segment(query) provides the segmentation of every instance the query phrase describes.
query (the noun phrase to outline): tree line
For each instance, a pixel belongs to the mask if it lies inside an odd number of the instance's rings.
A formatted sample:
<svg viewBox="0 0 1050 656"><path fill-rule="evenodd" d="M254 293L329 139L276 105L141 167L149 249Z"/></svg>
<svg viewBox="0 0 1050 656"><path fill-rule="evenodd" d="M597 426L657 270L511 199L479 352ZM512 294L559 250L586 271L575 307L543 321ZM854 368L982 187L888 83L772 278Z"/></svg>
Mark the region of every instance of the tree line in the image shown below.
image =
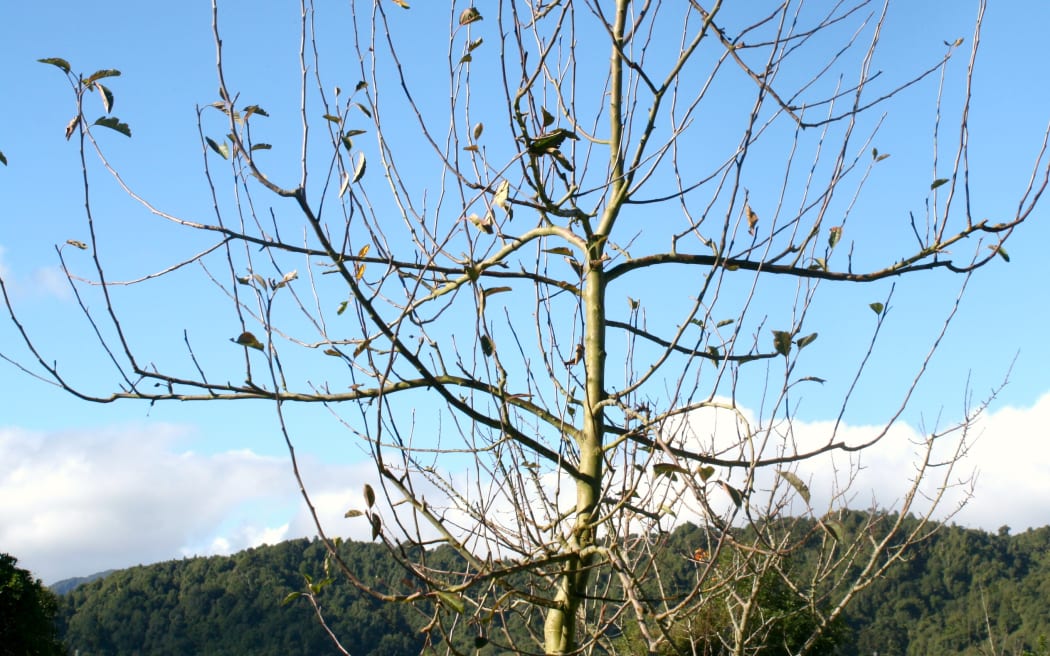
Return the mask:
<svg viewBox="0 0 1050 656"><path fill-rule="evenodd" d="M444 643L428 609L412 603L390 604L370 596L331 573L328 552L320 540L301 539L246 550L233 555L190 558L115 571L57 598L57 637L82 656L140 654L245 654L338 653L310 601L315 601L328 628L349 653L393 656L423 652L485 654L529 653L519 647L532 643L536 652L542 648L542 627L533 616L513 609L477 622L455 643ZM1007 526L994 533L943 525L927 540L914 547L911 557L863 591L843 616L808 653L853 656L874 654L1047 654L1044 637L1050 635L1050 617L1044 601L1050 594L1050 526L1011 535ZM805 580L817 565L821 547L812 542L786 560L792 576L759 581L764 592L753 621L764 626L764 642L756 653L775 655L795 653L811 634L818 617L785 585L787 580ZM649 578L643 594L681 601L706 569L730 568L696 546L706 532L688 524L652 540L661 543L660 577ZM697 605L700 610L679 623L661 653L674 654L677 647L710 654L725 654L726 632L734 630L724 599L713 596ZM339 545L343 557L376 589L405 593L414 586L386 548L375 543L345 542ZM644 644L628 623L622 633L611 637L608 653L645 654ZM840 519L846 532L861 531L896 518L875 513L848 513ZM453 570L461 566L453 549L442 548L412 556L426 559L433 568ZM752 583L741 577L733 586L746 587ZM814 522L795 530L820 529Z"/></svg>

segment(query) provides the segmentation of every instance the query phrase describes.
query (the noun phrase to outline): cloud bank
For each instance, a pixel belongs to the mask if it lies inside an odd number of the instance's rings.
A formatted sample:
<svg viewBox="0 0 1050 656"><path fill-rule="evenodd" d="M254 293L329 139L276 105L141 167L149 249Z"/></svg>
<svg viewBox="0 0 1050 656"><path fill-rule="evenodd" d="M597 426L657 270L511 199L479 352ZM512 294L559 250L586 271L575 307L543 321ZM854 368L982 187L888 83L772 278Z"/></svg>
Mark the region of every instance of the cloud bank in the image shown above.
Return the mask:
<svg viewBox="0 0 1050 656"><path fill-rule="evenodd" d="M189 449L191 433L183 427L149 424L92 430L43 433L0 427L0 550L14 555L23 566L48 583L101 570L194 555L223 554L266 543L316 534L315 526L298 491L287 458L264 457L245 449L205 455ZM1050 524L1050 479L1045 474L1050 458L1050 392L1029 408L1002 408L981 418L976 428L979 437L959 475L977 470L976 496L953 520L957 524L993 531L1006 524L1015 531ZM330 465L306 455L300 464L318 514L327 532L356 539L369 539L367 521L342 517L348 507L362 507L362 483L376 480L370 463ZM913 465L915 448L907 438L916 434L902 425L892 437L864 456L862 474L854 488L854 508L895 505ZM802 470L798 473L820 489L822 472ZM819 424L797 424L795 432L817 431ZM858 436L868 429L853 427Z"/></svg>

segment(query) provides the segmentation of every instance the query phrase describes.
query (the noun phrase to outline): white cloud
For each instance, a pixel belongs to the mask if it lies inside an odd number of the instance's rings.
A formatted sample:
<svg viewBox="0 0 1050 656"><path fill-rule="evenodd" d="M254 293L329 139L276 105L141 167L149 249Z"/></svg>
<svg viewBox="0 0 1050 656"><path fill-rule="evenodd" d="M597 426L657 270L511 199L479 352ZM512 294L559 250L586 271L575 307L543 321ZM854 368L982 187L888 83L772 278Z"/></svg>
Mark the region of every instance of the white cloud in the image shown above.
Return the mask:
<svg viewBox="0 0 1050 656"><path fill-rule="evenodd" d="M0 427L0 549L17 557L22 565L47 582L97 571L199 554L227 554L252 546L316 534L314 523L298 492L287 458L260 456L246 449L206 455L188 450L190 432L177 426L151 424L94 430L39 432ZM1004 408L982 417L977 428L980 436L958 478L975 468L980 472L975 497L953 521L991 531L1005 524L1017 531L1050 523L1050 478L1045 474L1050 461L1050 397L1048 393L1030 408ZM367 541L370 530L365 518L343 518L347 508L363 508L363 483L377 484L372 463L334 466L304 455L300 463L311 498L327 533ZM913 470L916 432L902 425L876 448L864 453L850 507L867 508L875 498L881 506L895 506ZM827 503L828 473L849 463L841 456L800 467L798 474L812 485L815 509ZM794 427L798 440L820 439L828 434L828 423L798 424ZM853 440L870 434L870 428L846 427L837 436Z"/></svg>
<svg viewBox="0 0 1050 656"><path fill-rule="evenodd" d="M982 418L977 425L979 436L970 456L978 475L975 497L962 511L956 519L961 525L977 526L993 532L1005 524L1016 531L1050 524L1050 393L1046 393L1030 408L1005 407Z"/></svg>
<svg viewBox="0 0 1050 656"><path fill-rule="evenodd" d="M72 294L67 278L58 266L38 267L27 275L20 274L12 269L5 256L6 252L4 246L0 245L0 274L10 295L17 298L49 296L64 299L72 298Z"/></svg>
<svg viewBox="0 0 1050 656"><path fill-rule="evenodd" d="M48 582L105 569L174 558L198 545L209 545L222 536L230 551L250 546L253 541L285 536L267 531L271 513L242 514L244 504L288 508L295 492L285 461L278 458L264 458L245 450L205 456L178 448L185 431L173 426L151 425L88 431L37 433L15 429L0 430L0 548L17 557L22 565ZM288 522L279 518L273 524L279 527Z"/></svg>
<svg viewBox="0 0 1050 656"><path fill-rule="evenodd" d="M1007 524L1015 531L1050 524L1050 392L1028 408L1006 407L981 415L966 435L967 454L955 467L948 469L962 432L951 433L938 441L912 509L917 514L925 512L941 486L949 487L932 515L936 519L993 532ZM922 460L924 434L898 421L877 444L852 454L838 451L799 464L795 473L811 487L813 509L818 515L829 509L832 494L848 485L845 497L850 508L865 509L875 506L898 510ZM868 441L885 429L879 426L834 426L832 422L794 422L791 436L801 451L833 441L856 445ZM698 443L711 452L719 445L740 444L734 422L724 420L690 417ZM776 473L767 470L755 483L756 490L768 489ZM768 455L781 444L773 440L764 452ZM792 508L797 512L802 506L796 499ZM754 420L746 410L742 415L748 421ZM961 501L966 504L954 515ZM973 481L972 498L967 499Z"/></svg>

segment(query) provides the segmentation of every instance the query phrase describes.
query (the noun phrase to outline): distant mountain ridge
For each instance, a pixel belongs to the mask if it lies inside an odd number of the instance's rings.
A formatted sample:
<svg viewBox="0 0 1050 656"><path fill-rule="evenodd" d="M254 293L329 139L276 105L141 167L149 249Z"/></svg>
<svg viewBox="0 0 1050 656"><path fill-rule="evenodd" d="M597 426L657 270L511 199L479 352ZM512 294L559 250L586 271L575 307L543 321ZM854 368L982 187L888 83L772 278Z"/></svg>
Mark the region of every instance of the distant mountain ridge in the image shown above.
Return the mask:
<svg viewBox="0 0 1050 656"><path fill-rule="evenodd" d="M59 595L64 595L83 584L92 582L119 570L110 569L81 577L76 577L64 579L48 586L51 591Z"/></svg>

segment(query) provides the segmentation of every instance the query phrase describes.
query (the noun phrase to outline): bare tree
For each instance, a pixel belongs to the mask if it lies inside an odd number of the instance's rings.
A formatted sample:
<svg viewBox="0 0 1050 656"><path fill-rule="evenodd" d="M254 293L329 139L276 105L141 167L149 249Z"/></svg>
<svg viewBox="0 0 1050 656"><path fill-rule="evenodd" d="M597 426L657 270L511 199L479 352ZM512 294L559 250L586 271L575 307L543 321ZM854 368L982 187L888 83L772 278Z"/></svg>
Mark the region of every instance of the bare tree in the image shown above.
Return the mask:
<svg viewBox="0 0 1050 656"><path fill-rule="evenodd" d="M299 116L269 116L265 98L242 98L225 62L219 9L213 6L220 97L198 111L206 188L214 200L214 218L186 217L150 203L109 162L97 125L131 133L110 111L112 70L79 77L63 59L45 60L66 72L78 104L67 131L143 209L208 241L196 254L133 279L114 281L101 255L89 188L99 169L85 160L83 184L91 242L70 244L92 252L93 273L66 272L116 376L116 391L97 393L68 378L6 304L35 359L22 368L90 401L271 401L305 499L317 516L297 465L289 403L333 412L375 461L376 477L349 506L408 572L406 582L381 586L357 578L326 535L344 528L316 526L346 579L375 598L419 603L443 649L456 650L465 636L525 653L755 653L761 648L814 652L851 599L936 526L929 519L948 488L969 482L957 468L982 403L969 406L958 424L932 429L914 445L919 457L892 512L871 512L859 526L844 519L862 452L890 438L952 317L942 317L927 356L915 363L882 427L857 439L844 435L845 417L887 322L890 298L856 300L872 326L858 342L853 378L826 383L804 355L816 339L843 328L809 319L819 291L892 279L904 286L918 272L966 279L1004 251L1003 242L1028 218L1047 185L1046 134L1012 216L996 223L971 216L967 120L984 3L979 3L973 37L946 44L943 57L896 79L872 69L890 2L766 3L503 0L479 6L382 0L336 9L302 0ZM877 147L885 111L912 87L932 89L934 171L920 216L877 243L851 238L862 188L892 163ZM213 335L186 335L184 363L160 367L125 321L130 290L197 269L201 292L226 296L230 314ZM835 419L805 435L795 431L795 401L820 385L837 399ZM298 173L287 149L266 144L281 120L299 126ZM198 356L199 345L223 338L240 345L238 362ZM689 550L669 546L668 531L688 519L701 528ZM801 614L811 619L806 635L789 644L778 626ZM435 565L429 549L441 545L455 550L460 568ZM802 568L791 563L803 545L820 555ZM802 467L816 463L833 476L811 480ZM326 42L318 25L340 25L337 42ZM774 587L791 603L770 607L765 596ZM673 577L666 564L677 562L691 574ZM100 296L104 311L92 313L88 295ZM105 117L88 121L100 96ZM945 94L959 103L957 112L941 107ZM192 308L170 308L173 323Z"/></svg>

